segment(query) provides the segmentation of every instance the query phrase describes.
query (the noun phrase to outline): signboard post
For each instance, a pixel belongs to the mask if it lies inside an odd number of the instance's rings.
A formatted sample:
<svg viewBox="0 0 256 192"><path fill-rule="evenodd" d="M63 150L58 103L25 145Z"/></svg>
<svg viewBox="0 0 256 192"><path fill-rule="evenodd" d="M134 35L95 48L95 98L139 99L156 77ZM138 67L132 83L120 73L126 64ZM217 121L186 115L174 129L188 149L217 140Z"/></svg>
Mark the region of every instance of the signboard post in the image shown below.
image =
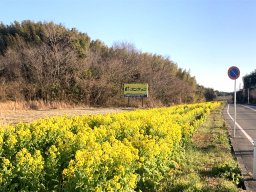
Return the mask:
<svg viewBox="0 0 256 192"><path fill-rule="evenodd" d="M132 97L141 98L142 100L142 108L143 106L143 99L144 97L148 97L148 84L136 83L133 83L129 84L124 84L124 96L127 97L128 97L128 106L129 104L129 98Z"/></svg>
<svg viewBox="0 0 256 192"><path fill-rule="evenodd" d="M234 106L235 110L234 119L234 136L235 138L236 122L236 79L238 79L240 75L240 71L238 67L234 66L233 66L229 68L228 71L228 75L230 79L234 80Z"/></svg>

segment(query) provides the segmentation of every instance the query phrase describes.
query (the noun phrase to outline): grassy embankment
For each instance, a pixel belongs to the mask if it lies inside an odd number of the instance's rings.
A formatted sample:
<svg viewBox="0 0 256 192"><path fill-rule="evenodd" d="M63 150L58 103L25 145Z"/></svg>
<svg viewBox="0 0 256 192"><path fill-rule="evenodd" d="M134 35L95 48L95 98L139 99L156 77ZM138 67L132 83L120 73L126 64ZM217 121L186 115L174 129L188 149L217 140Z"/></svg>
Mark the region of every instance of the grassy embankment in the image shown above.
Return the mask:
<svg viewBox="0 0 256 192"><path fill-rule="evenodd" d="M243 190L235 185L241 185L241 181L242 181L237 163L232 154L226 125L225 124L222 113L222 106L212 112L207 119L202 125L194 134L192 140L186 145L185 150L179 164L174 172L170 173L170 178L167 178L166 187L167 191L177 192L184 191L189 191L222 192L232 192L241 191Z"/></svg>

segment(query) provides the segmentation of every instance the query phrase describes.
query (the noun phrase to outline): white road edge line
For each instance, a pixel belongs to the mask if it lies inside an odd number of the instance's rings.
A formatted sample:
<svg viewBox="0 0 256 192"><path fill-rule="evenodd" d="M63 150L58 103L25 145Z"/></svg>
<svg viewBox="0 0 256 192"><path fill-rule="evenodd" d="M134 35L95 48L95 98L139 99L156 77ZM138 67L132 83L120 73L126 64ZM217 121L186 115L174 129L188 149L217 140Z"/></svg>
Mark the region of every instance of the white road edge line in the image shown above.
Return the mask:
<svg viewBox="0 0 256 192"><path fill-rule="evenodd" d="M253 140L245 131L236 121L236 125L247 138L251 143L253 145L254 145L254 141ZM227 112L227 113L232 121L234 122L234 120L230 114L229 111L229 105L228 103Z"/></svg>
<svg viewBox="0 0 256 192"><path fill-rule="evenodd" d="M256 110L248 106L244 105L241 105L246 108L251 109L251 110L256 112Z"/></svg>

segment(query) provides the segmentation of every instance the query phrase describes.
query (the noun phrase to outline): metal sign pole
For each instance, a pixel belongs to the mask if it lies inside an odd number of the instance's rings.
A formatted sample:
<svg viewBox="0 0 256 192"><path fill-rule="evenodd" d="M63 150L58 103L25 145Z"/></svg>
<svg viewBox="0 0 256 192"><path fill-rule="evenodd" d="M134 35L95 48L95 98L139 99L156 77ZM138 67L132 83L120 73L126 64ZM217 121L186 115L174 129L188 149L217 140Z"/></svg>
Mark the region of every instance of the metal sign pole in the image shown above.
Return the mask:
<svg viewBox="0 0 256 192"><path fill-rule="evenodd" d="M234 119L234 136L235 138L236 124L236 79L234 82L234 106L235 110Z"/></svg>
<svg viewBox="0 0 256 192"><path fill-rule="evenodd" d="M228 71L228 75L230 79L234 80L234 128L233 133L235 138L236 134L236 115L237 117L236 108L236 101L237 103L236 96L236 79L238 79L240 75L240 71L239 68L235 67L237 66L233 66L229 68Z"/></svg>

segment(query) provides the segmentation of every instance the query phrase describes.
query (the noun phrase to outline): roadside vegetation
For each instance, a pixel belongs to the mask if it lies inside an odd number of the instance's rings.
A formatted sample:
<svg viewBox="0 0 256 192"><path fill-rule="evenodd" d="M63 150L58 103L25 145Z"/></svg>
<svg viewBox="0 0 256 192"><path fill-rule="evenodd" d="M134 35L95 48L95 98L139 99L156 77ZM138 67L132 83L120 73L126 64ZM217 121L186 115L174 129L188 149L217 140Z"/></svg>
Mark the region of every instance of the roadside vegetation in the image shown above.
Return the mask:
<svg viewBox="0 0 256 192"><path fill-rule="evenodd" d="M167 178L166 187L165 191L179 192L182 191L192 191L215 192L233 192L242 191L242 177L236 160L232 154L231 147L229 140L227 128L224 121L222 113L223 105L213 110L207 119L197 130L190 141L186 143L184 151L177 161L176 169L172 170Z"/></svg>

